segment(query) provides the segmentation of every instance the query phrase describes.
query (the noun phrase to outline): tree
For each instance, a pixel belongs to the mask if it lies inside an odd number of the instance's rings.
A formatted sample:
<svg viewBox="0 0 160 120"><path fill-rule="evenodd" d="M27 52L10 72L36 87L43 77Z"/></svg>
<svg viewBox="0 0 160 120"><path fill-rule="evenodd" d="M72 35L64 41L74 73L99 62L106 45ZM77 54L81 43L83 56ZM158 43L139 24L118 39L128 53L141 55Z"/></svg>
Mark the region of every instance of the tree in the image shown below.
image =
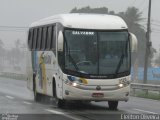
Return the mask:
<svg viewBox="0 0 160 120"><path fill-rule="evenodd" d="M100 8L91 8L88 6L86 7L85 7L78 9L76 7L71 10L70 12L73 13L91 13L104 14L108 14L108 8L104 7ZM114 11L111 12L114 13Z"/></svg>
<svg viewBox="0 0 160 120"><path fill-rule="evenodd" d="M138 11L140 10L134 7L130 7L128 8L127 8L126 12L120 12L118 15L122 17L124 19L128 26L130 32L134 33L137 37L138 41L138 53L137 57L138 55L139 66L143 67L144 65L144 61L145 55L144 57L146 50L145 52L146 46L146 31L143 29L146 28L139 23L145 19L143 18L142 17L142 12ZM149 59L148 62L149 60L148 65L149 66L151 66L151 61L154 56L154 53L157 51L152 47L151 46Z"/></svg>
<svg viewBox="0 0 160 120"><path fill-rule="evenodd" d="M138 60L138 61L137 65L138 63L142 68L144 65L144 60L145 50L146 44L145 31L139 23L140 22L143 20L142 16L142 12L138 12L140 11L136 8L134 7L130 7L124 12L119 12L118 15L123 18L125 22L126 22L128 26L129 32L133 33L137 36L138 42L138 51L137 53L139 54L135 55L136 54L132 55L132 61L135 61L135 56L137 56Z"/></svg>
<svg viewBox="0 0 160 120"><path fill-rule="evenodd" d="M17 39L15 42L15 46L16 48L20 48L22 44L20 40L21 39Z"/></svg>
<svg viewBox="0 0 160 120"><path fill-rule="evenodd" d="M121 14L123 13L119 13L119 14L125 21L129 27L129 31L131 28L132 30L135 25L138 27L141 27L141 24L138 24L143 20L144 20L142 17L142 12L138 11L140 10L134 7L128 7L125 13Z"/></svg>
<svg viewBox="0 0 160 120"><path fill-rule="evenodd" d="M24 55L22 50L21 49L22 45L23 45L19 39L18 38L15 42L15 46L9 51L10 57L10 63L14 65L19 64L23 58L23 54Z"/></svg>

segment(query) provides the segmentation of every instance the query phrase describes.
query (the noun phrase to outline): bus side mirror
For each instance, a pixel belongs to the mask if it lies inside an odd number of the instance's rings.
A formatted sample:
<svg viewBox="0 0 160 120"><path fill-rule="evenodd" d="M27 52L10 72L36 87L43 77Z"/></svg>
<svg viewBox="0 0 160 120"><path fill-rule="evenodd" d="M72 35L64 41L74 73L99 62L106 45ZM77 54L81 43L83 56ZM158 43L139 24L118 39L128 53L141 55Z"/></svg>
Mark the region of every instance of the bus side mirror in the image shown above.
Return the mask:
<svg viewBox="0 0 160 120"><path fill-rule="evenodd" d="M58 38L58 51L63 51L63 40L64 42L63 32L61 31L59 31Z"/></svg>
<svg viewBox="0 0 160 120"><path fill-rule="evenodd" d="M131 52L137 52L138 47L137 49L138 46L138 43L137 38L133 33L130 33L130 40Z"/></svg>

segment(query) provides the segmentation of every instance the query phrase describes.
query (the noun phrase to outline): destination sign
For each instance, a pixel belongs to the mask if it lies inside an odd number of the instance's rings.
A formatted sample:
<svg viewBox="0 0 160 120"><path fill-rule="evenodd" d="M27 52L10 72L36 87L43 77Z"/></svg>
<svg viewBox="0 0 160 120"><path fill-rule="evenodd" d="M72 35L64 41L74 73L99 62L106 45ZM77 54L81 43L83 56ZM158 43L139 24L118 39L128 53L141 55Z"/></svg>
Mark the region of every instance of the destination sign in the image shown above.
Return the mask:
<svg viewBox="0 0 160 120"><path fill-rule="evenodd" d="M72 34L75 35L94 35L95 33L91 31L72 31Z"/></svg>

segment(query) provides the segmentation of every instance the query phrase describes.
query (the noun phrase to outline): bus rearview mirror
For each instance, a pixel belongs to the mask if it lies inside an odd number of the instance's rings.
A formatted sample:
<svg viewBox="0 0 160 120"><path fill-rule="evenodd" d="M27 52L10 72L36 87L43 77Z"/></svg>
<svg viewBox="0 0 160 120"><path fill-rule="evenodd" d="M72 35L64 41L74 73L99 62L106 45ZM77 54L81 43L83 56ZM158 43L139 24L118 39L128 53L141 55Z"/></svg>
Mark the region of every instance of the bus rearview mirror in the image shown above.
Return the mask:
<svg viewBox="0 0 160 120"><path fill-rule="evenodd" d="M59 31L58 38L58 51L63 51L63 40L64 42L63 32L61 31Z"/></svg>
<svg viewBox="0 0 160 120"><path fill-rule="evenodd" d="M138 40L137 42L137 37L132 33L130 33L130 40L131 52L137 52L138 47L137 49L138 46L137 45Z"/></svg>

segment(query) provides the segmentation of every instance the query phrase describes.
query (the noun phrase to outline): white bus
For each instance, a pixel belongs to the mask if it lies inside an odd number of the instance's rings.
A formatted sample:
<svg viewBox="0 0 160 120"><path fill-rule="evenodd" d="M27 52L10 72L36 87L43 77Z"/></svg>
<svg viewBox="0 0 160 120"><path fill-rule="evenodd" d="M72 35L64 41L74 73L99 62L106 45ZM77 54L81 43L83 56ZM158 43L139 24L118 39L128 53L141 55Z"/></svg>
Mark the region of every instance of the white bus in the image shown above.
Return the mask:
<svg viewBox="0 0 160 120"><path fill-rule="evenodd" d="M130 78L131 58L131 52L135 50L137 45L136 38L133 34L129 33L125 22L121 18L117 16L97 14L62 14L43 19L33 23L29 28L28 43L29 52L28 53L28 57L27 74L28 72L27 84L28 88L34 91L34 97L36 102L44 95L51 96L55 98L58 107L63 107L66 101L70 100L81 101L108 101L109 109L116 109L118 105L118 101L127 101L129 97L130 86L131 76Z"/></svg>

